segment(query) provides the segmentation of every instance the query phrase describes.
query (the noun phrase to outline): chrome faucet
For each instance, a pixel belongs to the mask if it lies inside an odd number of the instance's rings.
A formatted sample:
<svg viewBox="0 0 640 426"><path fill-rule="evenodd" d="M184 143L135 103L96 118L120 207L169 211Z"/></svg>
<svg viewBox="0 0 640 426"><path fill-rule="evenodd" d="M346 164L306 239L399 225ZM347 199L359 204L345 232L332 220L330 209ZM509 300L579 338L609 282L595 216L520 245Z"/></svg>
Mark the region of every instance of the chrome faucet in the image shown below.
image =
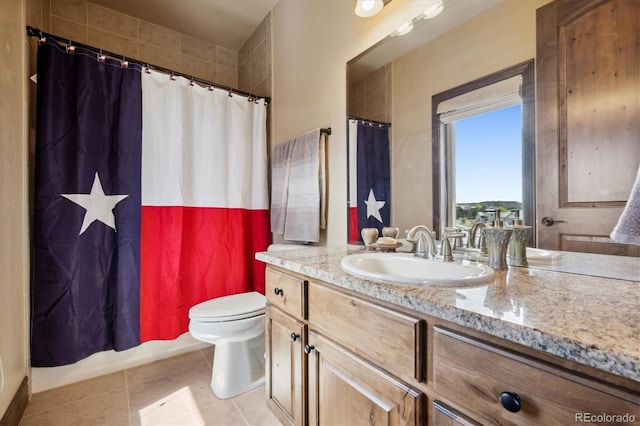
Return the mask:
<svg viewBox="0 0 640 426"><path fill-rule="evenodd" d="M479 229L485 228L486 224L481 222L477 222L472 225L472 226L469 231L469 236L467 242L467 247L470 248L477 248L483 244L478 244L478 247L476 247L476 235ZM481 233L481 241L478 243L484 243L483 239L483 235Z"/></svg>
<svg viewBox="0 0 640 426"><path fill-rule="evenodd" d="M422 257L436 257L436 243L433 234L429 228L423 225L417 225L412 228L405 234L408 241L412 242L416 241L415 255Z"/></svg>

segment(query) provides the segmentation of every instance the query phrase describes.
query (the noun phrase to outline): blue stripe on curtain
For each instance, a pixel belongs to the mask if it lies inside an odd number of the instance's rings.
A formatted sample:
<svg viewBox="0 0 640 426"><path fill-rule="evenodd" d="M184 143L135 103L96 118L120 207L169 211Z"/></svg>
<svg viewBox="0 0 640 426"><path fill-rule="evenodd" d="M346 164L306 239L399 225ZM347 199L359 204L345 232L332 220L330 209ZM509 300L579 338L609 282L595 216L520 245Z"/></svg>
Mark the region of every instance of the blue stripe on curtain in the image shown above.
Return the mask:
<svg viewBox="0 0 640 426"><path fill-rule="evenodd" d="M377 228L380 232L383 226L389 226L391 206L390 181L390 164L389 149L388 126L379 127L359 122L357 129L357 195L358 235L362 228Z"/></svg>
<svg viewBox="0 0 640 426"><path fill-rule="evenodd" d="M140 68L121 68L119 62L99 63L94 55L78 49L75 54L67 54L55 41L38 46L38 86L35 172L34 265L32 284L32 313L31 360L34 367L55 366L73 363L96 352L112 349L123 350L139 345L140 220L142 109Z"/></svg>

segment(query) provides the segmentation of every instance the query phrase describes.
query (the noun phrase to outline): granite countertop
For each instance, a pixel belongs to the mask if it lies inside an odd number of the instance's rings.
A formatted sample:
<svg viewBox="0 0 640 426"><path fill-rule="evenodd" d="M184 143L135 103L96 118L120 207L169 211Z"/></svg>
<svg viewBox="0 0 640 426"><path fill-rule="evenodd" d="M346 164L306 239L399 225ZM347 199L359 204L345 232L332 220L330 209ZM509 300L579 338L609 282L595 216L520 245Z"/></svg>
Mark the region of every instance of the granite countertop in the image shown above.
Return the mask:
<svg viewBox="0 0 640 426"><path fill-rule="evenodd" d="M389 284L355 277L343 271L340 262L345 255L363 252L359 246L309 247L291 250L256 253L257 260L295 272L359 293L426 314L573 361L590 366L640 382L640 261L636 259L621 260L616 256L590 255L560 252L564 258L561 263L546 266L510 267L508 271L497 271L494 279L486 283L462 286ZM616 279L590 275L594 272L608 270L616 271ZM582 270L588 264L587 275L573 272Z"/></svg>

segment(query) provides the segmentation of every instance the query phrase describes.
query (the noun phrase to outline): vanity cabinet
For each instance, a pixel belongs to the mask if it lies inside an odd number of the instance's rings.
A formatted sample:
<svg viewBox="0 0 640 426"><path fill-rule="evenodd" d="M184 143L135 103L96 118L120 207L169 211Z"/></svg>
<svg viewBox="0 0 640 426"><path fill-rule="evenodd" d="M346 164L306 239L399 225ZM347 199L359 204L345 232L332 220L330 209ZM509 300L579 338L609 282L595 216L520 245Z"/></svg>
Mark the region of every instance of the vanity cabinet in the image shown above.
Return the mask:
<svg viewBox="0 0 640 426"><path fill-rule="evenodd" d="M424 320L394 311L336 290L324 284L269 267L266 274L267 312L266 335L266 388L268 403L276 416L285 424L340 425L373 424L400 425L423 425L426 421L426 398L423 392L407 384L407 381L421 381L424 377L424 337L426 326Z"/></svg>
<svg viewBox="0 0 640 426"><path fill-rule="evenodd" d="M266 273L266 286L265 290L267 301L265 332L266 344L266 358L265 369L267 402L273 412L283 423L299 426L306 424L306 357L304 352L307 336L307 326L304 321L306 317L306 294L308 282L303 279L273 270L268 269Z"/></svg>
<svg viewBox="0 0 640 426"><path fill-rule="evenodd" d="M267 269L267 398L272 411L286 425L355 425L362 424L443 426L489 424L514 425L571 424L577 422L598 423L597 415L624 416L632 422L640 420L640 393L637 383L597 370L424 314L405 309L325 283L269 265Z"/></svg>

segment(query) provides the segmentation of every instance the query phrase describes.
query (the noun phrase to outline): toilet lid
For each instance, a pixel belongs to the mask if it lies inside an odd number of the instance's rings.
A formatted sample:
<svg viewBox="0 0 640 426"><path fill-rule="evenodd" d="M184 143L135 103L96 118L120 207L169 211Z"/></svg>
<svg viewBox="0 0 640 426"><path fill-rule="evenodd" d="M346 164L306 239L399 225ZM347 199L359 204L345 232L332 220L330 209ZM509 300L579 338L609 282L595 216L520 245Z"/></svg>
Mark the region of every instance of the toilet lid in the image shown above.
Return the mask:
<svg viewBox="0 0 640 426"><path fill-rule="evenodd" d="M266 303L266 297L257 292L243 293L221 297L203 302L192 307L189 312L189 318L198 320L207 321L235 320L255 316L264 312Z"/></svg>

